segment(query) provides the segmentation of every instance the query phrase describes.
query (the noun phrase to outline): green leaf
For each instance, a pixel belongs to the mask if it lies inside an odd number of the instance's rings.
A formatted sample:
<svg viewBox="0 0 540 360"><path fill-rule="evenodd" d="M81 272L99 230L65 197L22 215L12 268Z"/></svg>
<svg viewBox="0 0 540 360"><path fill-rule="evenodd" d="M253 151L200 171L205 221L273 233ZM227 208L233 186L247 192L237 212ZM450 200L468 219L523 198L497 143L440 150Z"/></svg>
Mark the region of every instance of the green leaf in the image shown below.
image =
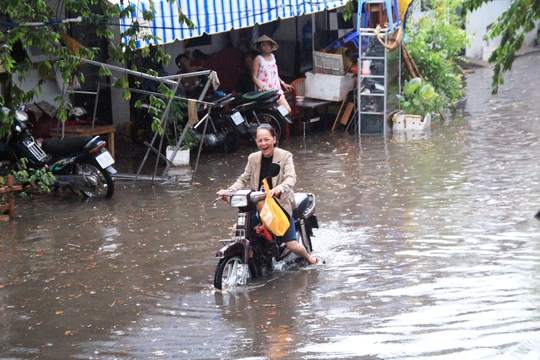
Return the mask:
<svg viewBox="0 0 540 360"><path fill-rule="evenodd" d="M404 88L404 92L406 96L409 96L419 89L422 84L422 80L419 78L414 78L407 82L406 83Z"/></svg>
<svg viewBox="0 0 540 360"><path fill-rule="evenodd" d="M131 98L131 91L126 89L122 91L122 99L126 100L130 100Z"/></svg>

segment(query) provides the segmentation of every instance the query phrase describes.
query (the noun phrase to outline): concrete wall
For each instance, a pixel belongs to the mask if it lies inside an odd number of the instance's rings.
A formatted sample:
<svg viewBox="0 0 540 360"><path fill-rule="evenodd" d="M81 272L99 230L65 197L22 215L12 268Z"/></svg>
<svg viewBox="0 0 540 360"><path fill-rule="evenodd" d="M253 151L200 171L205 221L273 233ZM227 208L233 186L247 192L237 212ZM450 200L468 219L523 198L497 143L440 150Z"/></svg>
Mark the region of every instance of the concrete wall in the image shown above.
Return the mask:
<svg viewBox="0 0 540 360"><path fill-rule="evenodd" d="M466 56L487 60L494 48L497 47L500 42L498 38L487 41L483 40L484 37L490 29L490 27L503 12L509 7L513 0L493 0L492 2L485 4L479 9L473 13L467 15L466 22L466 28L467 34L473 38L471 44L466 50ZM526 35L524 43L524 46L533 46L536 42L536 30Z"/></svg>
<svg viewBox="0 0 540 360"><path fill-rule="evenodd" d="M466 34L471 37L471 44L466 48L465 55L469 57L487 60L493 49L497 47L500 42L498 38L487 41L483 39L490 29L492 25L497 19L511 4L513 0L493 0L480 8L476 11L467 15L465 25ZM534 46L537 40L536 31L533 31L525 36L524 46ZM412 16L413 19L418 16L424 16L426 13L419 10L419 2ZM414 22L409 22L407 26L411 26Z"/></svg>

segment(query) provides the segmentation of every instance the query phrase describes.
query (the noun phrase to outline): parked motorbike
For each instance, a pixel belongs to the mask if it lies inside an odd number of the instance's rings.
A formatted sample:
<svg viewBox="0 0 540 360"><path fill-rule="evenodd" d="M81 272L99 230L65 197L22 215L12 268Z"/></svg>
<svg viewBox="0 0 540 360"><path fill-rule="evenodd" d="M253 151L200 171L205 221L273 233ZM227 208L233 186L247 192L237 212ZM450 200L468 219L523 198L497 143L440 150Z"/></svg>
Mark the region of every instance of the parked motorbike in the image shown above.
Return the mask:
<svg viewBox="0 0 540 360"><path fill-rule="evenodd" d="M237 220L233 233L229 239L219 240L225 245L215 254L219 259L214 278L214 288L221 290L231 288L241 285L245 285L249 279L265 275L273 270L283 271L301 259L287 249L286 245L277 237L261 225L253 226L250 218L263 207L266 196L266 192L247 190L239 190L235 192L227 191L222 197L215 198L214 203L221 198L229 203L231 207L238 208ZM295 193L295 200L298 207L292 212L297 232L297 238L310 254L313 250L311 239L313 235L313 228L318 228L317 218L315 214L315 196L310 193ZM280 165L272 162L270 169L271 176L275 176L279 173Z"/></svg>
<svg viewBox="0 0 540 360"><path fill-rule="evenodd" d="M199 112L199 121L193 128L200 134L204 133L203 144L207 147L214 148L222 152L237 152L242 137L249 140L255 139L257 127L261 124L268 123L273 127L279 140L284 140L285 134L285 121L292 122L287 115L287 111L284 106L277 104L277 90L256 91L237 96L230 94L221 96L213 94L204 100L214 104L210 112L206 130L203 130L206 118L204 109Z"/></svg>
<svg viewBox="0 0 540 360"><path fill-rule="evenodd" d="M254 139L257 127L261 124L265 123L269 124L275 129L278 140L283 142L286 133L285 129L286 123L292 124L292 120L288 117L288 112L285 107L277 102L279 96L276 90L268 90L264 91L255 91L243 94L230 103L229 107L232 111L231 116L241 134L248 139Z"/></svg>
<svg viewBox="0 0 540 360"><path fill-rule="evenodd" d="M240 132L237 128L237 125L231 115L232 114L228 107L229 103L235 99L231 95L225 96L214 95L204 100L214 103L210 112L201 107L198 112L199 121L193 127L197 134L201 137L204 132L203 145L208 148L212 148L219 152L230 153L236 152L239 148L241 140Z"/></svg>
<svg viewBox="0 0 540 360"><path fill-rule="evenodd" d="M204 102L213 103L210 113L205 106L200 106L197 111L199 121L193 127L196 134L202 140L205 147L219 152L230 153L236 152L239 148L242 137L251 140L255 139L256 128L261 124L268 123L273 127L279 140L284 140L285 134L285 122L292 123L284 106L277 104L277 90L257 91L236 96L232 94L211 94L204 98ZM140 118L148 118L147 123L151 122L152 116L145 110ZM185 114L181 125L185 126L189 115ZM142 108L149 108L151 107L144 98Z"/></svg>
<svg viewBox="0 0 540 360"><path fill-rule="evenodd" d="M68 189L74 191L79 191L86 197L100 197L111 198L114 193L114 181L112 177L117 171L112 167L114 160L106 148L106 142L99 139L99 136L89 137L50 138L44 140L40 147L36 141L31 130L32 125L25 112L17 110L12 120L11 132L0 147L0 155L1 163L13 169L20 168L22 158L26 158L28 167L36 169L47 167L55 177L55 181L52 187L56 189ZM3 112L9 113L9 109L2 107Z"/></svg>

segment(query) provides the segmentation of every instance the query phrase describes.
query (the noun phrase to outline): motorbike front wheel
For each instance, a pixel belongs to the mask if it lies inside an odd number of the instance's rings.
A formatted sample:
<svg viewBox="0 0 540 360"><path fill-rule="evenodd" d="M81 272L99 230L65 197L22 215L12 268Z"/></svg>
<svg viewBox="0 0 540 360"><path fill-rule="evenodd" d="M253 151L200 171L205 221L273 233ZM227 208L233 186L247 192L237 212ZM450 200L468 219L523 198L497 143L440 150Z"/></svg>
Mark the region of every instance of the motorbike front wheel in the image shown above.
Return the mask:
<svg viewBox="0 0 540 360"><path fill-rule="evenodd" d="M239 133L233 125L227 122L216 123L216 128L218 132L222 138L221 144L217 147L218 152L229 153L236 153L240 146L240 141L241 141Z"/></svg>
<svg viewBox="0 0 540 360"><path fill-rule="evenodd" d="M255 119L251 119L251 123L256 122L257 126L264 123L269 124L273 127L276 133L278 141L281 142L285 139L285 126L284 122L279 119L277 115L270 112L263 112L255 114L259 120Z"/></svg>
<svg viewBox="0 0 540 360"><path fill-rule="evenodd" d="M249 268L244 266L240 254L230 254L221 259L218 264L215 272L214 281L214 286L216 289L223 290L234 288L238 285L242 285L244 280L248 279L250 277ZM248 273L244 274L246 267Z"/></svg>
<svg viewBox="0 0 540 360"><path fill-rule="evenodd" d="M77 175L81 175L85 177L85 185L84 190L80 190L84 197L98 197L111 198L114 193L114 182L110 174L96 163L90 162L83 162L75 165L75 172Z"/></svg>

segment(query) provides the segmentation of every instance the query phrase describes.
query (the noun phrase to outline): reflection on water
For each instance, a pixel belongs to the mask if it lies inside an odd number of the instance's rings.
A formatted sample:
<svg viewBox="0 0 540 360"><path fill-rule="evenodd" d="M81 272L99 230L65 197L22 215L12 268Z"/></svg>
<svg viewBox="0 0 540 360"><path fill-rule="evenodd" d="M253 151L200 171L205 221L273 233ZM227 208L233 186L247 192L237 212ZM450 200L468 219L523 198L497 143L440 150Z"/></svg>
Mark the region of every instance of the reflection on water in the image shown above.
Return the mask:
<svg viewBox="0 0 540 360"><path fill-rule="evenodd" d="M320 229L315 231L314 248L329 264L315 267L302 266L253 281L250 286L232 293L215 292L212 287L219 238L227 236L236 212L223 202L211 206L216 190L233 182L244 167L251 148L245 146L234 156L211 154L202 156L196 187L119 182L113 200L82 202L76 197L26 199L17 202L17 221L2 223L0 247L0 327L3 333L0 357L54 359L60 353L72 358L119 359L148 358L341 359L454 359L535 359L540 357L539 266L538 222L533 217L540 206L538 198L540 172L536 160L540 145L538 97L540 89L534 82L538 53L521 58L496 99L490 96L491 70L482 68L467 77L468 94L460 113L436 127L424 138L398 136L358 136L341 132L310 134L306 139L294 138L282 145L294 153L298 180L296 190L316 193Z"/></svg>

